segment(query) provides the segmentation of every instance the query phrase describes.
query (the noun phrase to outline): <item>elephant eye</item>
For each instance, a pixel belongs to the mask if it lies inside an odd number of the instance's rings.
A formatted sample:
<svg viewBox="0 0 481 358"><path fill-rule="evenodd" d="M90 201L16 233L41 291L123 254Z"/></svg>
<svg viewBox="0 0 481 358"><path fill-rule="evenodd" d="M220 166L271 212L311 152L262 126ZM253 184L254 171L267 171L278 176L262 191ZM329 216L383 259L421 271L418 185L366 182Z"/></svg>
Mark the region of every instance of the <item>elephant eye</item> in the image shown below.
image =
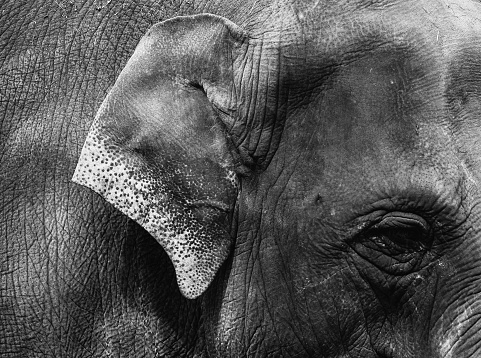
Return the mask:
<svg viewBox="0 0 481 358"><path fill-rule="evenodd" d="M430 245L430 230L429 226L425 220L417 215L405 213L394 212L384 216L379 222L366 229L356 237L352 247L360 256L383 271L395 275L404 275L419 269L423 261L425 254L429 249Z"/></svg>

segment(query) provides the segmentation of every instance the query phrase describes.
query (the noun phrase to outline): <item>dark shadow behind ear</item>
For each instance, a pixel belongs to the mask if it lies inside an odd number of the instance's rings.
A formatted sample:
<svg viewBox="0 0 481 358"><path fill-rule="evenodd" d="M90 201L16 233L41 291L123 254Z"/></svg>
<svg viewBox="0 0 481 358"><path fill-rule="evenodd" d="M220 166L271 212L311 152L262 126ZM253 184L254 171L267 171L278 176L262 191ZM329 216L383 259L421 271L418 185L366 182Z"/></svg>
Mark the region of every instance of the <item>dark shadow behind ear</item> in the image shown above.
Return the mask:
<svg viewBox="0 0 481 358"><path fill-rule="evenodd" d="M195 16L175 18L153 26L141 41L100 108L83 147L73 180L95 191L122 212L144 227L165 249L175 268L179 288L185 297L194 298L203 293L228 255L233 241L229 233L230 217L238 192L237 179L225 132L213 109L212 97L226 103L232 101L230 93L233 85L233 65L236 54L242 53L245 36L239 28L228 20L214 15L204 14Z"/></svg>

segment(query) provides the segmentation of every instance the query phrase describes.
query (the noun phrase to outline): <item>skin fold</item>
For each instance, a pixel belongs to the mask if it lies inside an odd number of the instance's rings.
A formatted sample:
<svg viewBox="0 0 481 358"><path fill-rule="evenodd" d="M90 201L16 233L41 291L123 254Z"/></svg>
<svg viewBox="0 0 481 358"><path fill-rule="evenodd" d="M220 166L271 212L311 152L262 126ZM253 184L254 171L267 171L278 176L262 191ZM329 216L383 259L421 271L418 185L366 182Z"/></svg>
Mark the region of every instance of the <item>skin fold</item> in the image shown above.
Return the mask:
<svg viewBox="0 0 481 358"><path fill-rule="evenodd" d="M480 175L481 5L475 1L225 1L79 1L3 1L0 10L0 357L475 357L481 354L481 242Z"/></svg>

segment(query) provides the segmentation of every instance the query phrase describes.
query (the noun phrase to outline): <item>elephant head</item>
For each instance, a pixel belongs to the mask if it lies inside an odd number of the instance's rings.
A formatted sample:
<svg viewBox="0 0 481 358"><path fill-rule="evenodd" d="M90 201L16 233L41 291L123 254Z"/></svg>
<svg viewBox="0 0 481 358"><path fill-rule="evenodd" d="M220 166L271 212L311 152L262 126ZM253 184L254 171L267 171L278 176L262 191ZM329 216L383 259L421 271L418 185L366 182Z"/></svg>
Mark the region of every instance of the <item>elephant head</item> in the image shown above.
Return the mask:
<svg viewBox="0 0 481 358"><path fill-rule="evenodd" d="M350 10L321 5L298 7L279 21L243 21L242 28L225 18L208 14L174 18L155 25L142 39L98 111L72 180L88 187L145 228L171 257L180 291L187 299L203 295L206 316L203 322L213 356L236 356L236 354L366 357L455 356L459 352L481 352L481 343L469 343L470 334L479 337L480 245L478 110L479 68L474 29L453 30L463 27L450 18L456 25L441 31L423 20L424 12L387 10L380 4L355 6ZM442 21L444 10L436 8L435 23ZM389 20L375 17L378 5ZM406 13L416 18L407 23ZM465 46L461 38L473 39Z"/></svg>

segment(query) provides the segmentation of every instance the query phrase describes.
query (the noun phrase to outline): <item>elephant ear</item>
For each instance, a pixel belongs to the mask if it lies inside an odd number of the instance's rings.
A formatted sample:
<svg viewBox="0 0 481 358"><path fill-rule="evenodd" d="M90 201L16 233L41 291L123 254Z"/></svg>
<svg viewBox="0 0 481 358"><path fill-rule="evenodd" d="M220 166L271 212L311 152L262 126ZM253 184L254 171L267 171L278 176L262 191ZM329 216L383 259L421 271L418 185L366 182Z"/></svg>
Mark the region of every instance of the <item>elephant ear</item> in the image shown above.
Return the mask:
<svg viewBox="0 0 481 358"><path fill-rule="evenodd" d="M157 24L144 36L100 108L89 132L72 180L94 190L119 210L144 227L162 246L169 256L174 266L179 287L185 298L195 298L203 293L228 255L233 242L230 233L230 220L238 190L233 156L226 132L213 107L213 101L218 108L231 102L230 96L233 78L233 60L243 45L244 34L238 27L226 19L213 15L204 14L190 17L179 17Z"/></svg>

